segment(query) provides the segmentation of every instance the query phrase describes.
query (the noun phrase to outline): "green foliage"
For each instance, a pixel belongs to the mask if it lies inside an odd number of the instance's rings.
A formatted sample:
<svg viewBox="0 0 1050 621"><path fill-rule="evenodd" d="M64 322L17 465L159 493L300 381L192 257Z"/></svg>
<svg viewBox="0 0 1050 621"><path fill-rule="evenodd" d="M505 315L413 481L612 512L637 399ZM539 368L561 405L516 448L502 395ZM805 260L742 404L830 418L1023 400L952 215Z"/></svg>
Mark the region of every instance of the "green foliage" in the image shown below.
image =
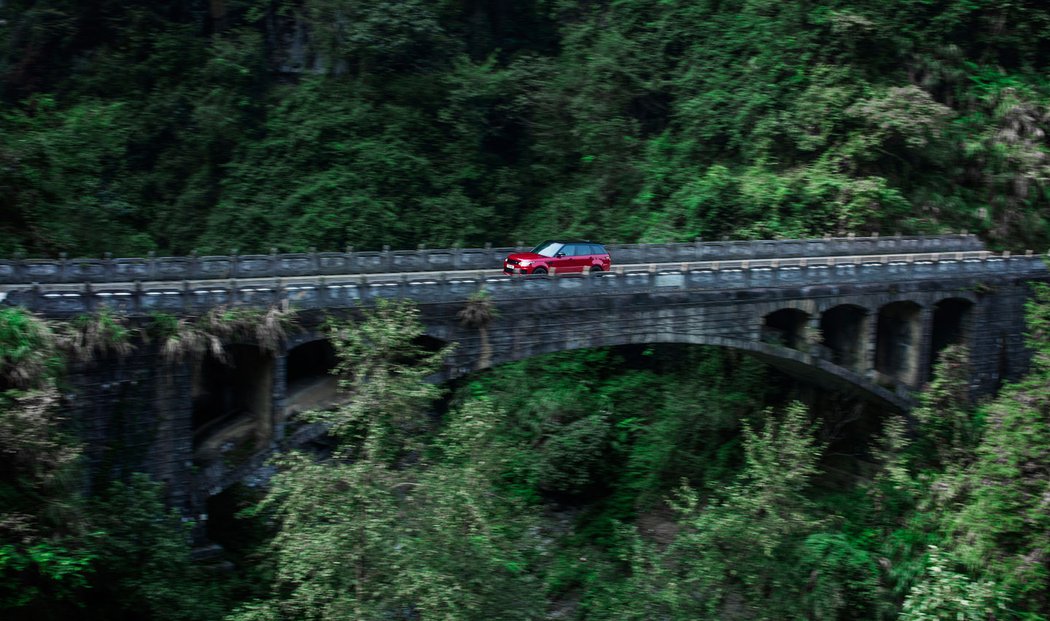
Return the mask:
<svg viewBox="0 0 1050 621"><path fill-rule="evenodd" d="M64 420L58 409L58 394L52 383L44 383L41 388L24 392L14 391L3 393L0 399L0 586L0 608L23 615L44 617L78 599L88 582L95 556L82 539L86 532L85 522L76 494L76 465L81 452L80 447L63 428Z"/></svg>
<svg viewBox="0 0 1050 621"><path fill-rule="evenodd" d="M58 352L57 338L50 324L20 308L1 308L0 313L0 389L39 386L49 377L53 377L62 365L62 359Z"/></svg>
<svg viewBox="0 0 1050 621"><path fill-rule="evenodd" d="M1050 242L1048 45L1050 10L1036 2L703 1L494 2L306 0L184 2L8 0L0 12L0 255L178 253L470 245L572 235L617 242L798 236L871 231L921 233L967 228L999 247L1043 248ZM492 369L460 389L440 425L424 414L440 392L420 380L439 369L445 350L424 350L416 310L383 305L357 322L328 324L349 405L309 417L328 424L337 445L331 462L288 454L259 513L279 528L269 553L277 572L265 600L242 602L234 618L540 618L672 619L1048 618L1047 541L1048 288L1036 285L1029 321L1034 373L976 409L968 400L965 351L945 349L911 429L888 414L858 485L830 491L806 418L796 407L767 422L763 409L786 396L760 364L709 350L576 351ZM65 359L96 360L126 353L137 336L155 338L171 361L224 355L227 342L246 339L275 352L293 327L288 312L218 309L196 320L157 315L142 335L108 312L55 325L13 308L0 311L0 569L4 606L28 617L217 618L225 611L185 558L185 531L161 508L157 486L135 479L88 508L75 490L78 447L67 437L54 380ZM479 296L462 308L461 321L479 332L485 369L494 305ZM662 500L678 486L678 515L668 515Z"/></svg>
<svg viewBox="0 0 1050 621"><path fill-rule="evenodd" d="M59 336L59 345L73 359L85 362L103 358L109 355L126 356L133 350L132 339L136 336L135 331L127 326L127 316L116 316L106 309L102 309L92 314L77 316L67 323L61 323L56 325Z"/></svg>
<svg viewBox="0 0 1050 621"><path fill-rule="evenodd" d="M706 500L690 487L683 487L671 502L678 514L680 531L664 549L643 542L637 535L626 557L632 572L623 586L598 594L592 604L595 619L700 619L865 618L877 593L873 559L867 551L841 534L820 531L824 525L805 493L816 473L820 449L816 446L806 410L798 403L789 406L780 421L770 417L760 430L744 429L745 464L738 479Z"/></svg>
<svg viewBox="0 0 1050 621"><path fill-rule="evenodd" d="M439 388L426 382L425 378L439 371L450 349L446 346L435 351L427 351L419 342L424 333L418 310L411 302L394 302L380 301L373 310L367 310L362 322L345 322L329 321L324 328L336 350L338 361L334 372L339 376L340 388L354 397L348 403L333 411L314 412L306 417L312 421L325 423L330 434L340 439L343 451L361 442L357 449L377 459L385 459L404 450L416 448L417 434L425 428L426 420L421 414L440 394Z"/></svg>
<svg viewBox="0 0 1050 621"><path fill-rule="evenodd" d="M218 618L224 611L222 582L191 560L190 524L182 521L177 511L165 508L162 485L141 474L134 474L128 482L114 482L92 502L89 508L92 529L91 544L94 574L90 583L91 590L84 598L93 618L124 619L145 618L169 621L186 621Z"/></svg>
<svg viewBox="0 0 1050 621"><path fill-rule="evenodd" d="M595 472L601 463L609 429L605 417L598 415L592 415L564 426L557 435L551 438L543 445L537 468L537 484L540 489L549 492L578 493L589 487Z"/></svg>
<svg viewBox="0 0 1050 621"><path fill-rule="evenodd" d="M530 520L519 504L493 495L494 479L501 472L502 452L490 442L502 416L485 401L474 401L449 414L446 430L427 448L421 441L429 425L425 412L439 392L423 379L437 370L447 349L427 353L416 343L423 330L416 309L406 304L380 304L358 322L329 322L326 327L338 354L341 385L355 396L349 403L332 412L314 413L310 419L326 423L337 443L332 460L321 463L298 451L281 457L268 494L256 510L273 517L279 528L270 546L277 568L270 598L244 604L229 618L241 620L287 618L336 619L409 615L429 619L488 619L496 610L503 619L538 619L540 600L534 592L536 581L522 578L535 542ZM416 463L421 452L427 455L424 464Z"/></svg>
<svg viewBox="0 0 1050 621"><path fill-rule="evenodd" d="M1048 86L1044 48L1050 11L1031 3L918 2L858 3L839 0L776 6L767 2L529 2L468 5L440 1L254 0L216 2L207 12L188 3L14 1L1 6L0 91L8 106L0 121L0 253L80 253L209 252L367 248L476 244L569 234L619 241L788 236L880 230L923 233L967 227L1001 246L1044 247L1048 242Z"/></svg>
<svg viewBox="0 0 1050 621"><path fill-rule="evenodd" d="M960 466L965 464L971 456L979 435L978 422L970 404L969 385L971 373L968 350L958 345L952 345L941 351L934 373L934 379L920 397L920 404L913 414L924 427L923 441L918 450L937 455L940 463L945 466Z"/></svg>
<svg viewBox="0 0 1050 621"><path fill-rule="evenodd" d="M1007 613L1008 609L1004 595L993 582L976 582L965 575L951 570L936 547L931 546L929 564L926 575L923 580L913 587L904 603L901 621L979 621L996 618Z"/></svg>
<svg viewBox="0 0 1050 621"><path fill-rule="evenodd" d="M151 321L145 330L146 337L159 339L161 356L168 361L199 360L207 354L223 362L230 362L226 347L233 342L251 342L264 351L274 354L285 341L289 332L297 327L294 311L274 305L266 310L252 308L216 306L199 317L176 317L161 313L151 314Z"/></svg>

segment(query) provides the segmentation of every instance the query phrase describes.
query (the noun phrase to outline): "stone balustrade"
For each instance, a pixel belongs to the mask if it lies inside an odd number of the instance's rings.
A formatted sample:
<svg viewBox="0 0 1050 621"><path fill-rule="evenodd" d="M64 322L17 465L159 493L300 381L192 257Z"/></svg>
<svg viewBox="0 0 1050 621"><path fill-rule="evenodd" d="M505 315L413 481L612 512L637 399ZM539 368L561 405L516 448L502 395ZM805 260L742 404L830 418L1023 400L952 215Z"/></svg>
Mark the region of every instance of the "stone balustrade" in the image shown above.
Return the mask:
<svg viewBox="0 0 1050 621"><path fill-rule="evenodd" d="M105 283L144 281L176 281L220 279L273 278L332 275L459 271L500 268L507 254L528 248L492 247L483 248L402 250L326 252L250 255L123 258L26 259L0 260L0 284ZM883 254L962 252L982 250L984 246L976 236L959 234L940 236L848 237L795 240L767 240L650 244L606 245L615 264L662 263Z"/></svg>
<svg viewBox="0 0 1050 621"><path fill-rule="evenodd" d="M283 285L280 279L243 284L234 279L206 285L184 283L166 287L144 287L139 283L98 288L90 283L79 285L34 286L7 293L7 301L50 316L69 316L104 309L138 316L158 311L175 314L197 314L217 306L265 307L286 303L301 310L358 307L380 298L411 299L423 304L462 301L478 290L488 291L497 301L558 296L587 296L669 291L715 291L816 286L842 284L925 282L964 278L989 283L1004 279L1047 279L1047 268L1040 256L1015 256L981 253L980 257L927 260L910 256L870 256L851 261L776 260L753 266L746 261L707 263L693 269L674 269L667 264L653 263L638 271L606 272L590 275L540 276L459 276L452 272L433 276L378 278L362 275L355 278L330 279L320 276L310 282Z"/></svg>

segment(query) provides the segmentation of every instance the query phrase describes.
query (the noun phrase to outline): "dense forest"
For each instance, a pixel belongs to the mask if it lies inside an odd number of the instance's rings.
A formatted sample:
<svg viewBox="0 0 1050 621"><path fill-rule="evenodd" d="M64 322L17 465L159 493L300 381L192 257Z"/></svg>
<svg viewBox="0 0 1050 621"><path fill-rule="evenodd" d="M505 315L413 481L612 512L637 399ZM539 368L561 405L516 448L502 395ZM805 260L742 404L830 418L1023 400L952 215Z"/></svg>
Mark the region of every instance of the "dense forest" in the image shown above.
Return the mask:
<svg viewBox="0 0 1050 621"><path fill-rule="evenodd" d="M778 238L828 234L976 232L994 249L1050 247L1050 8L1034 0L175 0L0 0L0 256L80 256L287 251L466 246L573 235L608 242ZM424 382L443 354L417 347L422 328L412 306L383 305L355 320L328 324L343 386L356 397L346 406L304 417L329 424L328 450L281 454L267 490L234 489L206 535L225 551L203 563L193 555L193 523L165 507L163 485L141 474L91 485L64 391L65 371L91 356L122 356L149 336L124 318L102 314L61 323L0 307L0 616L6 619L453 620L1049 620L1050 601L1050 288L1035 286L1029 312L1030 375L987 400L970 402L965 347L946 349L915 411L903 416L797 381L737 352L689 346L627 347L568 352L501 366L439 388Z"/></svg>
<svg viewBox="0 0 1050 621"><path fill-rule="evenodd" d="M1002 247L1043 249L1049 243L1046 145L1050 13L1041 2L1016 0L779 1L775 0L491 0L173 0L5 0L0 7L0 202L0 254L83 255L287 250L470 245L532 240L565 233L613 242L782 237L867 231L916 233L967 229Z"/></svg>

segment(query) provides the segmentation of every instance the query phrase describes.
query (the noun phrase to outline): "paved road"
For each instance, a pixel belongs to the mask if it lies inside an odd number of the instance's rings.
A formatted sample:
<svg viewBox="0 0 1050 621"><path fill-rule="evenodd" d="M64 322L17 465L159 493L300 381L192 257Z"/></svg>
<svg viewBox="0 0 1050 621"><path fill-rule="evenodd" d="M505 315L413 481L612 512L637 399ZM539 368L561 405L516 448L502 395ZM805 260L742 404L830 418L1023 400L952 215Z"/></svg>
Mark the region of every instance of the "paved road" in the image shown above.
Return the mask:
<svg viewBox="0 0 1050 621"><path fill-rule="evenodd" d="M613 271L618 273L646 271L659 272L701 269L732 269L782 266L825 265L859 263L912 262L969 259L982 259L995 253L983 251L893 254L874 255L822 256L792 258L719 261L707 261L613 265ZM315 285L323 279L327 283L354 281L376 282L408 280L493 278L504 276L501 269L480 270L401 272L365 274L356 273L344 274L292 276L278 279L270 277L235 279L239 287L257 285L261 287ZM126 282L91 283L93 290L127 290L136 288L136 283ZM184 281L143 281L140 285L145 289L162 289L183 288ZM85 285L75 283L41 283L43 291L80 291ZM224 278L185 281L192 288L228 285L232 279ZM8 292L24 290L31 286L24 284L0 284L0 303Z"/></svg>

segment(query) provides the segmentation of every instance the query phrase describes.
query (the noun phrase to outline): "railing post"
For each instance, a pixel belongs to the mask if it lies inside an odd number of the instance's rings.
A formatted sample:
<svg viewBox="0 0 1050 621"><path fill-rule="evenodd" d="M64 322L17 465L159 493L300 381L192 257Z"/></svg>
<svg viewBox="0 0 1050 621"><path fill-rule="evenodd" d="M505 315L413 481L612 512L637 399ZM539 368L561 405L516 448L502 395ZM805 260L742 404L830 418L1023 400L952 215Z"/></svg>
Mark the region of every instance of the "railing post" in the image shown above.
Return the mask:
<svg viewBox="0 0 1050 621"><path fill-rule="evenodd" d="M114 279L115 273L113 254L110 252L105 252L103 256L103 279L112 282Z"/></svg>
<svg viewBox="0 0 1050 621"><path fill-rule="evenodd" d="M58 282L69 282L68 263L68 256L66 252L61 252L59 255L59 273Z"/></svg>
<svg viewBox="0 0 1050 621"><path fill-rule="evenodd" d="M239 273L239 264L240 260L239 255L239 249L232 249L230 253L230 268L229 277L233 278L237 278L240 274Z"/></svg>
<svg viewBox="0 0 1050 621"><path fill-rule="evenodd" d="M92 313L95 309L95 302L96 302L93 288L91 282L84 282L82 288L82 295L84 302L85 310Z"/></svg>
<svg viewBox="0 0 1050 621"><path fill-rule="evenodd" d="M283 310L288 310L290 302L288 298L288 293L281 277L276 277L273 293L273 299L271 303Z"/></svg>
<svg viewBox="0 0 1050 621"><path fill-rule="evenodd" d="M390 246L384 244L382 247L382 256L381 260L384 271L388 273L392 270L391 257L390 250Z"/></svg>
<svg viewBox="0 0 1050 621"><path fill-rule="evenodd" d="M358 285L361 303L364 304L370 299L371 293L369 289L367 276L365 274L361 274L359 277Z"/></svg>
<svg viewBox="0 0 1050 621"><path fill-rule="evenodd" d="M141 280L134 280L131 308L137 313L140 314L144 311L143 304L144 292Z"/></svg>
<svg viewBox="0 0 1050 621"><path fill-rule="evenodd" d="M322 308L327 308L329 299L327 281L326 276L320 276L318 280L317 289L317 297L318 305Z"/></svg>
<svg viewBox="0 0 1050 621"><path fill-rule="evenodd" d="M152 280L156 280L156 252L152 250L147 253L147 266L146 275L148 279Z"/></svg>
<svg viewBox="0 0 1050 621"><path fill-rule="evenodd" d="M451 254L451 260L453 269L457 270L461 268L462 264L462 249L457 246L459 245L453 245L450 250Z"/></svg>
<svg viewBox="0 0 1050 621"><path fill-rule="evenodd" d="M182 283L181 294L183 310L187 314L191 313L193 307L192 300L192 293L190 284L188 280L183 280Z"/></svg>
<svg viewBox="0 0 1050 621"><path fill-rule="evenodd" d="M919 325L920 332L917 345L918 349L915 356L917 367L914 373L914 388L919 389L929 381L930 375L930 367L933 354L932 349L933 311L930 307L923 305L920 310Z"/></svg>

